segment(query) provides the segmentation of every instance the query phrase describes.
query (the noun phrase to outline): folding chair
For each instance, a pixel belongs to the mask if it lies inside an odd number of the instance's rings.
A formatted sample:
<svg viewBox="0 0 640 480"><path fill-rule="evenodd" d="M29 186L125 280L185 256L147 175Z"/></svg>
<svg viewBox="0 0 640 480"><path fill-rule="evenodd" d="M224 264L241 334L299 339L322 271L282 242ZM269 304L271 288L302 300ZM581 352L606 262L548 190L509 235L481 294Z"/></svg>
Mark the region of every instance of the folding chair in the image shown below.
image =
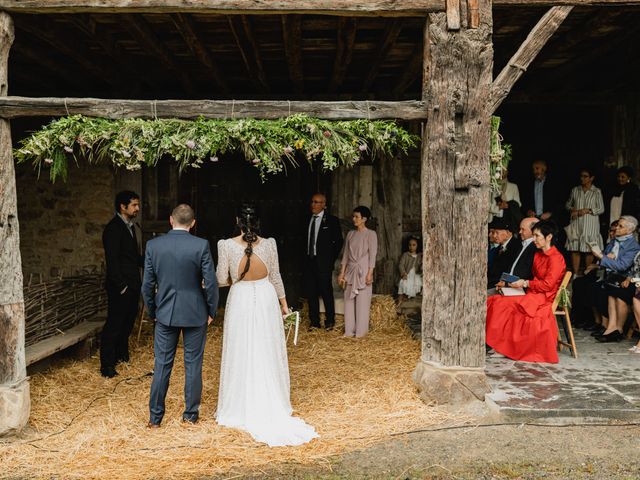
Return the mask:
<svg viewBox="0 0 640 480"><path fill-rule="evenodd" d="M573 357L577 358L578 356L571 323L569 306L565 303L561 308L559 305L562 293L567 287L571 278L572 274L571 272L566 272L557 294L552 305L552 310L557 320L561 320L562 329L565 335L566 341L562 339L561 333L559 327L558 334L558 346L561 352L565 346L569 348Z"/></svg>

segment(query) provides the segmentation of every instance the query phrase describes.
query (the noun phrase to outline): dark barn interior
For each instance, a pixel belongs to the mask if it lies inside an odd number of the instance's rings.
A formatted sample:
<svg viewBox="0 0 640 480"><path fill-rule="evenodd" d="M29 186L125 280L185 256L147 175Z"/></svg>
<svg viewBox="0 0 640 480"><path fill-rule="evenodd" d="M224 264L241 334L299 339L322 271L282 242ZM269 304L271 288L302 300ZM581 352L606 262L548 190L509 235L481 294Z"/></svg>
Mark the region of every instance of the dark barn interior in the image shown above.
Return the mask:
<svg viewBox="0 0 640 480"><path fill-rule="evenodd" d="M201 99L374 100L420 99L424 18L345 17L314 15L107 14L14 14L16 33L9 67L9 95L40 97L86 97L136 99ZM577 182L577 172L581 165L593 166L599 174L596 183L605 189L616 167L627 163L640 168L640 112L638 99L640 59L640 8L618 6L602 8L576 7L541 52L497 112L502 118L504 140L514 146L510 177L517 183L527 179L532 159L543 158L568 190ZM229 234L235 206L242 200L260 201L268 234L282 237L284 271L293 271L299 233L296 227L312 191L330 189L331 175L304 167L263 184L251 166L238 157L230 157L178 177L169 166L143 172L142 194L146 205L142 225L147 237L164 230L170 207L176 200L192 202L197 208L200 221L197 233L214 241ZM494 75L498 74L547 9L532 7L498 7L494 7ZM14 143L49 118L12 120ZM403 212L405 223L420 224L419 202L415 212ZM418 151L409 156L408 166L418 162ZM294 276L286 283L296 286Z"/></svg>

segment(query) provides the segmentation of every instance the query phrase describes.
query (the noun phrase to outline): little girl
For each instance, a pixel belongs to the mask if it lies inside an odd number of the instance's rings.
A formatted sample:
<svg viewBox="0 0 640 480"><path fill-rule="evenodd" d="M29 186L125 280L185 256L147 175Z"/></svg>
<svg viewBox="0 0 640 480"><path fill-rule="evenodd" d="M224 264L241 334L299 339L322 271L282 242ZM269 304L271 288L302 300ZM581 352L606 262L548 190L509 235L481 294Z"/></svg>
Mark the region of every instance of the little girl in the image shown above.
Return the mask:
<svg viewBox="0 0 640 480"><path fill-rule="evenodd" d="M422 254L418 252L418 239L414 237L409 239L408 245L409 251L402 254L399 264L399 270L401 278L398 287L398 297L397 304L399 305L407 298L415 297L422 290Z"/></svg>

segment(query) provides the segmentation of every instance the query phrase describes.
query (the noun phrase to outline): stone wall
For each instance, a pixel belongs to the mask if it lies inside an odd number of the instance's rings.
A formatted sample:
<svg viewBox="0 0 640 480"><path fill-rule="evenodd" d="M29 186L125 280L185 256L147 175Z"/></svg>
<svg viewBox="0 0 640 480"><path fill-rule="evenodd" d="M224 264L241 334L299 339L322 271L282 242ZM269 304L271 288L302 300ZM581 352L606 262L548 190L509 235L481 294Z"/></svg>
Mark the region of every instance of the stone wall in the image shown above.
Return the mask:
<svg viewBox="0 0 640 480"><path fill-rule="evenodd" d="M79 167L70 164L68 181L57 180L53 185L44 170L39 180L31 165L16 165L18 211L20 226L20 245L25 283L29 282L30 277L48 279L53 277L73 275L77 273L101 271L105 262L101 238L103 228L113 215L114 177L112 169L105 166L91 166L81 163Z"/></svg>

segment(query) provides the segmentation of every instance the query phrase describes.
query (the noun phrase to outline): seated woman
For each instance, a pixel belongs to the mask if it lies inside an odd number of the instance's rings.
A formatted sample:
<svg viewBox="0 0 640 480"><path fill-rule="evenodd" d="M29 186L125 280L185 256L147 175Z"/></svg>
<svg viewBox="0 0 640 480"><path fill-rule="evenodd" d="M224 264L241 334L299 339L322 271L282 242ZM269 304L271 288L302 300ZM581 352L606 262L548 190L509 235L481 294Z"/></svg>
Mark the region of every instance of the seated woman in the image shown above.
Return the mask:
<svg viewBox="0 0 640 480"><path fill-rule="evenodd" d="M535 255L533 265L533 280L519 280L508 285L512 288L526 288L526 294L519 296L505 296L497 295L489 297L487 303L486 343L497 352L517 361L558 363L557 345L558 333L556 320L551 307L566 270L564 258L553 244L556 233L556 226L550 221L542 221L532 226L534 242L538 250Z"/></svg>

